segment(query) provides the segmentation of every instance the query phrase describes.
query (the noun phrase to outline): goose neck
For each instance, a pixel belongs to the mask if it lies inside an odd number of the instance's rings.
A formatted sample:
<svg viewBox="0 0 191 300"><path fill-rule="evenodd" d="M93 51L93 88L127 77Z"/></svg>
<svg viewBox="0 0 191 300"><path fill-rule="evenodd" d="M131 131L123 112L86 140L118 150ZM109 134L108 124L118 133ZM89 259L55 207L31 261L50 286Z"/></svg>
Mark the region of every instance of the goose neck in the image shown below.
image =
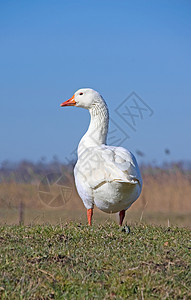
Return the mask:
<svg viewBox="0 0 191 300"><path fill-rule="evenodd" d="M107 107L105 103L104 102L99 105L94 104L89 110L91 118L89 127L86 133L81 140L78 149L78 155L88 148L89 147L100 146L98 145L106 144L106 141L108 129L109 115Z"/></svg>

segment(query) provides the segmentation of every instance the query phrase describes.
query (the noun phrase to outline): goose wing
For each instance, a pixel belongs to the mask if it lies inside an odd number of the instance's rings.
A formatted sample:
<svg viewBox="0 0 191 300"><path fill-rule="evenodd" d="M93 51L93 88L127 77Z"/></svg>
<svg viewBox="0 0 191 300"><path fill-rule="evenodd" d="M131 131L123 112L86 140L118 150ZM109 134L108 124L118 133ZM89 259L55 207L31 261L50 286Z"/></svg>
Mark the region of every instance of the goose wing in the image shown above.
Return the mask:
<svg viewBox="0 0 191 300"><path fill-rule="evenodd" d="M142 181L140 172L135 158L132 153L124 148L103 145L98 147L90 147L85 150L79 158L74 170L75 176L86 183L90 188L94 189L99 186L107 182L111 182L115 181L118 182L122 182L132 184L138 184L142 185Z"/></svg>

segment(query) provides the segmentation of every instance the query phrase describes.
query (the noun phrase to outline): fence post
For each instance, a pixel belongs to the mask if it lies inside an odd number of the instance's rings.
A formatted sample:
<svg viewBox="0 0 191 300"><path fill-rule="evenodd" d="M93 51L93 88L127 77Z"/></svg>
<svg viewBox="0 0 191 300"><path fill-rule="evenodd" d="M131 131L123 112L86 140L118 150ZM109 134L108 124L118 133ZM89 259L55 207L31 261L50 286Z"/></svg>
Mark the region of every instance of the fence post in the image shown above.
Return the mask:
<svg viewBox="0 0 191 300"><path fill-rule="evenodd" d="M20 201L19 208L19 224L20 226L24 225L24 205L23 201Z"/></svg>

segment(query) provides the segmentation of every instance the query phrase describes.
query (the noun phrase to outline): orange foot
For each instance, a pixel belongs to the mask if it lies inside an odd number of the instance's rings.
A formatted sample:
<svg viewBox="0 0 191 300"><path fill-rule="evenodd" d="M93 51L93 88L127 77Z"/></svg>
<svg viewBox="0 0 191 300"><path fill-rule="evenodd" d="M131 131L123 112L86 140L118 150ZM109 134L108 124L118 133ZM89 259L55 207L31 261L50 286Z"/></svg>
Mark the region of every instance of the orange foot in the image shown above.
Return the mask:
<svg viewBox="0 0 191 300"><path fill-rule="evenodd" d="M88 224L90 227L92 223L93 209L93 208L89 208L91 209L87 209L87 214Z"/></svg>

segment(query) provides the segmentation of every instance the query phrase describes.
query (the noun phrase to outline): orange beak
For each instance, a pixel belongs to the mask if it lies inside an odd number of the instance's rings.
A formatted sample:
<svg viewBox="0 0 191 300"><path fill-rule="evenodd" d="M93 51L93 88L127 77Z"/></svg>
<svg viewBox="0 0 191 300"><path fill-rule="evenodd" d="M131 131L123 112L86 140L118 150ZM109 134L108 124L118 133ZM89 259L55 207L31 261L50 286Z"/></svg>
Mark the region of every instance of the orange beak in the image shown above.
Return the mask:
<svg viewBox="0 0 191 300"><path fill-rule="evenodd" d="M75 101L75 95L73 95L70 99L66 101L59 105L62 107L67 106L75 106L76 102Z"/></svg>

